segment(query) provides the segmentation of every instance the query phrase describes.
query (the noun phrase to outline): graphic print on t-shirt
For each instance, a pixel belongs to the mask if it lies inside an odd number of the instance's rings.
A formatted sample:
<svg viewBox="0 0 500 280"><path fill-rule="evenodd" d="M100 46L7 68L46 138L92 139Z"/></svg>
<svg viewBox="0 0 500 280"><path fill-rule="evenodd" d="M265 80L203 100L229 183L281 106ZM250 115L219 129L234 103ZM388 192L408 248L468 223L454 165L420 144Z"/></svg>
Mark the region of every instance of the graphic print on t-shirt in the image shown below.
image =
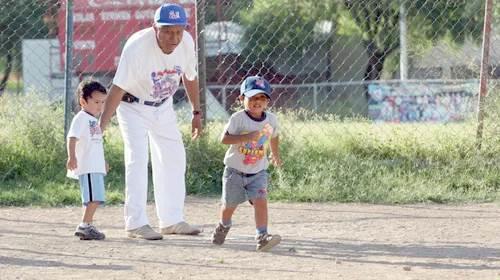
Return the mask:
<svg viewBox="0 0 500 280"><path fill-rule="evenodd" d="M256 141L249 142L242 144L239 148L239 152L244 155L243 164L248 165L255 164L264 157L266 153L265 150L265 144L270 138L273 132L272 126L268 122L260 132L260 138Z"/></svg>
<svg viewBox="0 0 500 280"><path fill-rule="evenodd" d="M98 124L99 123L95 120L89 120L89 129L91 138L93 138L93 136L102 134L100 127Z"/></svg>
<svg viewBox="0 0 500 280"><path fill-rule="evenodd" d="M167 69L154 72L151 73L151 78L153 86L150 96L155 99L160 100L167 98L173 95L177 90L179 84L178 82L178 78L175 78L175 76L179 76L182 74L182 70L180 66L175 66L174 69Z"/></svg>

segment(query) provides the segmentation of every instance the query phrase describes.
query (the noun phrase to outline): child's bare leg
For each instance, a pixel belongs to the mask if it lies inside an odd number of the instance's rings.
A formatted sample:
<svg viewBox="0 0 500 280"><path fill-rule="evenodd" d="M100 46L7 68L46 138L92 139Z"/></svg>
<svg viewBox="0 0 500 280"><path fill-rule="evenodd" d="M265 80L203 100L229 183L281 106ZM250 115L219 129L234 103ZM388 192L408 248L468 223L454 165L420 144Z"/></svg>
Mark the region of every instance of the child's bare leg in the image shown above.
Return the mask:
<svg viewBox="0 0 500 280"><path fill-rule="evenodd" d="M84 211L82 221L84 223L90 224L93 222L93 218L97 208L98 208L99 204L100 203L94 202L90 202L86 205L88 206L84 206Z"/></svg>
<svg viewBox="0 0 500 280"><path fill-rule="evenodd" d="M221 224L227 227L227 226L231 226L231 219L233 214L236 209L236 207L228 207L225 205L223 205L221 209L220 215L221 219Z"/></svg>
<svg viewBox="0 0 500 280"><path fill-rule="evenodd" d="M256 250L263 252L268 251L275 246L281 242L281 236L277 235L272 235L268 234L267 230L268 216L268 209L267 202L266 198L258 198L252 201L254 206L256 227L256 237L257 243Z"/></svg>
<svg viewBox="0 0 500 280"><path fill-rule="evenodd" d="M252 201L254 208L255 221L256 225L257 232L258 234L267 232L268 216L267 198L258 198L253 200Z"/></svg>
<svg viewBox="0 0 500 280"><path fill-rule="evenodd" d="M220 211L220 216L221 220L219 222L212 235L212 243L217 245L221 245L223 244L232 224L232 223L231 219L233 214L236 209L236 207L228 207L225 205L223 205Z"/></svg>
<svg viewBox="0 0 500 280"><path fill-rule="evenodd" d="M89 202L86 207L85 205L83 214L82 221L77 227L74 235L80 237L80 240L101 240L105 239L105 234L97 230L94 225L92 225L94 214L99 204L98 202Z"/></svg>

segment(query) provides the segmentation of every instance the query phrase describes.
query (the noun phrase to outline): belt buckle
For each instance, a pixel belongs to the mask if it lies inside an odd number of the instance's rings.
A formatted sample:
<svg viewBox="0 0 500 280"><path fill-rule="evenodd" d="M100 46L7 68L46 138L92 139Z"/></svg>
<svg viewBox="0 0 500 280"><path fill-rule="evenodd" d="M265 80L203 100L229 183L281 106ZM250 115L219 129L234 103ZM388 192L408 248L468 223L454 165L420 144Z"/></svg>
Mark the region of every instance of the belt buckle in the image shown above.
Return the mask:
<svg viewBox="0 0 500 280"><path fill-rule="evenodd" d="M160 106L161 104L160 102L152 101L144 101L142 104L149 106L156 107Z"/></svg>
<svg viewBox="0 0 500 280"><path fill-rule="evenodd" d="M165 98L159 101L153 103L153 106L157 107L163 104L168 98L168 97Z"/></svg>
<svg viewBox="0 0 500 280"><path fill-rule="evenodd" d="M127 93L123 96L122 100L128 103L132 103L136 101L134 96L131 95Z"/></svg>

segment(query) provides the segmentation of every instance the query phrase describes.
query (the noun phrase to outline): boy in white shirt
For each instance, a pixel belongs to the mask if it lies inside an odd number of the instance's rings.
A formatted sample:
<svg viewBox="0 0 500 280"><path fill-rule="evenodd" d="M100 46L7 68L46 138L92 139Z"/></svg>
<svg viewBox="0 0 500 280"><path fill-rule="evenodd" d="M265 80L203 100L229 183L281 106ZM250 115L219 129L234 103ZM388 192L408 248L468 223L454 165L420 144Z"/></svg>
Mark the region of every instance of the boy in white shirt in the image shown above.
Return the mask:
<svg viewBox="0 0 500 280"><path fill-rule="evenodd" d="M67 137L67 150L68 154L67 167L68 171L67 176L79 180L82 200L84 207L82 222L78 225L74 234L82 240L103 240L106 236L101 232L92 224L95 211L99 205L104 203L105 199L104 186L104 177L106 173L106 165L104 157L103 140L102 133L98 122L98 118L102 112L107 95L106 89L98 82L89 80L85 80L80 83L77 90L77 94L81 110L75 116L72 121Z"/></svg>

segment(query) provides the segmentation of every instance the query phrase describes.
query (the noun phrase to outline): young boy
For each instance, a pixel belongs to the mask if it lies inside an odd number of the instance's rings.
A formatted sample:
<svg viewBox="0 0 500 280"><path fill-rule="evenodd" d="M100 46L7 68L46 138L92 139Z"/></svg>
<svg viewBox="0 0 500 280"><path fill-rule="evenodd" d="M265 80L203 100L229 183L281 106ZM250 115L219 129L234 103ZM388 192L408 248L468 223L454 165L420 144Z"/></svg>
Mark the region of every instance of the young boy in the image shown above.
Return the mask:
<svg viewBox="0 0 500 280"><path fill-rule="evenodd" d="M223 181L222 204L220 222L213 232L212 239L213 244L222 245L232 224L231 218L238 205L248 200L254 206L256 229L257 251L267 251L281 242L281 236L268 234L268 219L267 196L268 175L267 168L269 164L266 154L266 144L270 141L271 161L275 166L281 166L281 161L279 151L278 122L275 114L265 111L270 101L271 88L268 81L258 76L251 76L246 78L241 86L239 99L243 102L244 109L233 114L226 125L221 139L222 143L230 146L225 155L224 161L225 167L223 175Z"/></svg>
<svg viewBox="0 0 500 280"><path fill-rule="evenodd" d="M82 240L103 240L106 236L101 232L92 224L94 214L99 204L103 204L105 200L104 193L104 177L106 173L106 165L104 157L102 133L98 124L98 118L102 111L104 103L106 99L106 89L99 82L87 80L80 83L77 90L77 96L81 109L75 116L72 121L67 137L67 150L68 154L67 167L68 171L67 176L79 180L82 200L84 207L82 222L78 225L74 234Z"/></svg>

